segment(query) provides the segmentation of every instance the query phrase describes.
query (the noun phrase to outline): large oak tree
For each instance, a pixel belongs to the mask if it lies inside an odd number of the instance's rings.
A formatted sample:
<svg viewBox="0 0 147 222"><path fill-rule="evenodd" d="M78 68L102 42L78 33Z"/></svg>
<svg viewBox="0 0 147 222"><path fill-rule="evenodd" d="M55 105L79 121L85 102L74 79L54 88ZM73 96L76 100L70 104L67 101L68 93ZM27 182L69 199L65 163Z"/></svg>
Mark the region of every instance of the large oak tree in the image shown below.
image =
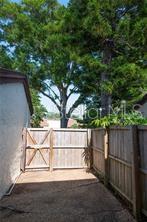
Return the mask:
<svg viewBox="0 0 147 222"><path fill-rule="evenodd" d="M58 4L57 0L24 0L19 3L10 2L12 1L2 0L0 7L1 8L0 15L0 32L1 42L6 50L6 54L11 58L11 63L4 64L8 67L11 66L11 68L16 69L28 75L32 87L50 99L56 106L60 114L61 122L61 127L67 127L67 122L75 108L77 108L83 101L84 95L80 93L78 98L71 107L67 107L67 103L71 95L75 93L79 93L78 86L74 83L77 82L79 71L79 66L76 61L76 51L70 44L68 40L70 35L68 32L64 32L64 27L63 22L66 8Z"/></svg>

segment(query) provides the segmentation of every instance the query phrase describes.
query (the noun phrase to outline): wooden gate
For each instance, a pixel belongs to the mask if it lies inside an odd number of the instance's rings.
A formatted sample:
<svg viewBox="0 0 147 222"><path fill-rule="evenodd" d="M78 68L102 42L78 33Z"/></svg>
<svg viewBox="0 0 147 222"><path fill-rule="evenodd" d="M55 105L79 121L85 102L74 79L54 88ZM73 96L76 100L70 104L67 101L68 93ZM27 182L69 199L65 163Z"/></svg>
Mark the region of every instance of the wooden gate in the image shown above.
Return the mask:
<svg viewBox="0 0 147 222"><path fill-rule="evenodd" d="M24 160L25 170L36 169L44 169L46 168L52 170L53 168L57 169L64 168L83 168L87 167L88 153L88 129L58 129L30 128L26 129L25 154L25 158Z"/></svg>
<svg viewBox="0 0 147 222"><path fill-rule="evenodd" d="M53 133L52 129L30 128L28 128L26 134L26 139L25 158L25 170L30 169L41 169L46 168L50 169L51 167L51 163L52 145L51 141L52 139L52 133Z"/></svg>

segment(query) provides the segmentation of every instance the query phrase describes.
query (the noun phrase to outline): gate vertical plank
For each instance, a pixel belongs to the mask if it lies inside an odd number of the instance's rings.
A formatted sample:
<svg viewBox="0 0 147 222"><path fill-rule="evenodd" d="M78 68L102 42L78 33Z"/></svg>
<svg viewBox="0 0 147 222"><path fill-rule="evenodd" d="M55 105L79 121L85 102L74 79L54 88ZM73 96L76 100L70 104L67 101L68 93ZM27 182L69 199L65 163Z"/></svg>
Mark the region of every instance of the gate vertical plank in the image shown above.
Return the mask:
<svg viewBox="0 0 147 222"><path fill-rule="evenodd" d="M54 132L52 128L50 131L50 149L49 160L50 164L49 162L50 168L50 172L54 171L53 170L53 150L54 140L53 142L54 138L53 133Z"/></svg>
<svg viewBox="0 0 147 222"><path fill-rule="evenodd" d="M108 148L109 150L108 141L108 132L109 131L105 130L104 141L104 155L105 163L104 161L105 167L104 165L105 170L104 181L105 185L108 186L109 174L109 158L108 160L109 156L109 153Z"/></svg>
<svg viewBox="0 0 147 222"><path fill-rule="evenodd" d="M89 164L88 165L89 169L92 169L93 165L93 152L92 145L91 132L92 134L91 129L87 129L87 146L89 150Z"/></svg>

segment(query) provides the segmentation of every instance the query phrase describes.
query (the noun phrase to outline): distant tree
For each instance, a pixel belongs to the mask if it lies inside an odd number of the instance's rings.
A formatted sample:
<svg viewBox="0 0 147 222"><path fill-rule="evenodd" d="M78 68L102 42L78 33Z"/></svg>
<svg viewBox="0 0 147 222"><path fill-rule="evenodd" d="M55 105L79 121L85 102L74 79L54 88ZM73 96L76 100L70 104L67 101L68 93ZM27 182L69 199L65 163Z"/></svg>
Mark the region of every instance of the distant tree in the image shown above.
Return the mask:
<svg viewBox="0 0 147 222"><path fill-rule="evenodd" d="M60 119L60 114L59 113L49 112L48 111L47 118L50 119L54 119L52 120L56 119Z"/></svg>
<svg viewBox="0 0 147 222"><path fill-rule="evenodd" d="M47 116L48 112L45 107L41 104L40 97L37 91L36 91L32 89L31 92L32 101L34 112L32 117L31 122L32 127L40 127L40 124L44 117L45 118Z"/></svg>

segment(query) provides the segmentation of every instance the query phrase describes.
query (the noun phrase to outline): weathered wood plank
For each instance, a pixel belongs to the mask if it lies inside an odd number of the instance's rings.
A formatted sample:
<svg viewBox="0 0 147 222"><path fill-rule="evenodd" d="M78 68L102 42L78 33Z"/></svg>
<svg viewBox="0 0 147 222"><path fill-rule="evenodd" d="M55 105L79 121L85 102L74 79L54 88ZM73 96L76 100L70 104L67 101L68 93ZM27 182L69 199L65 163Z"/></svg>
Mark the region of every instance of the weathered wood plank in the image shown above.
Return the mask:
<svg viewBox="0 0 147 222"><path fill-rule="evenodd" d="M140 218L141 208L141 198L140 191L141 193L140 178L140 173L139 171L140 167L139 156L140 158L139 151L138 134L137 126L133 126L131 129L131 134L132 148L133 150L132 155L133 153L132 160L132 179L133 197L133 212L137 219Z"/></svg>
<svg viewBox="0 0 147 222"><path fill-rule="evenodd" d="M141 199L142 205L142 211L147 217L147 126L140 126L138 127L139 133L138 131L139 136L139 140L140 156L140 172L141 180L142 200Z"/></svg>

